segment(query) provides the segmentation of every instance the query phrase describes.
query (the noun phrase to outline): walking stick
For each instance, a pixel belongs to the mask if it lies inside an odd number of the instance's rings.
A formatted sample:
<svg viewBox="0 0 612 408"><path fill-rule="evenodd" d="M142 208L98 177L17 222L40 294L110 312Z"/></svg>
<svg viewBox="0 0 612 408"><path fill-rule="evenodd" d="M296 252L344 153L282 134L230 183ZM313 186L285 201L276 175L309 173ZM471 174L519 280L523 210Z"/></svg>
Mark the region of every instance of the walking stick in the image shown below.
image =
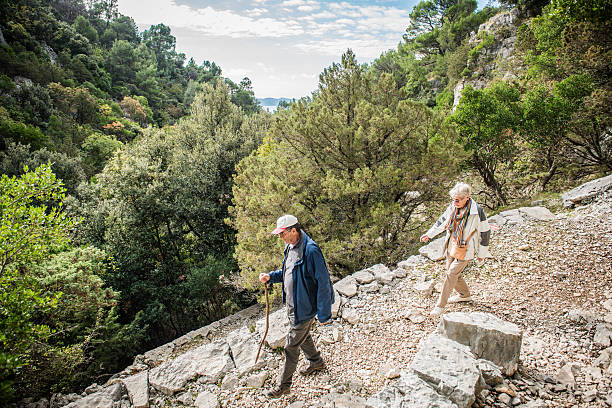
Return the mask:
<svg viewBox="0 0 612 408"><path fill-rule="evenodd" d="M267 283L264 283L264 287L266 303L266 322L265 331L262 339L259 345L255 361L255 363L257 363L260 353L262 347L265 341L266 337L268 333L269 325L269 308L270 310L268 292L268 287Z"/></svg>

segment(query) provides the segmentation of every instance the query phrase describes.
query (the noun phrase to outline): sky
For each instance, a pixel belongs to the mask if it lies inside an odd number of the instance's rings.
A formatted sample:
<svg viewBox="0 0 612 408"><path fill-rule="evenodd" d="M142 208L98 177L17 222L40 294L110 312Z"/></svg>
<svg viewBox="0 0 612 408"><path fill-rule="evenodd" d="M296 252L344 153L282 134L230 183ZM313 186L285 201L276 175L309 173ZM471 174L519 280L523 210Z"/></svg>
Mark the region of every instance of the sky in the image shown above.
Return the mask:
<svg viewBox="0 0 612 408"><path fill-rule="evenodd" d="M169 26L176 39L176 50L193 59L199 65L205 60L213 61L222 68L222 75L237 83L247 76L251 81L256 97L297 98L310 95L318 87L318 78L323 69L340 60L343 52L350 48L354 51L359 62L369 63L387 50L396 48L409 24L409 13L419 0L359 0L343 1L321 0L119 0L119 12L133 18L141 31L159 22Z"/></svg>

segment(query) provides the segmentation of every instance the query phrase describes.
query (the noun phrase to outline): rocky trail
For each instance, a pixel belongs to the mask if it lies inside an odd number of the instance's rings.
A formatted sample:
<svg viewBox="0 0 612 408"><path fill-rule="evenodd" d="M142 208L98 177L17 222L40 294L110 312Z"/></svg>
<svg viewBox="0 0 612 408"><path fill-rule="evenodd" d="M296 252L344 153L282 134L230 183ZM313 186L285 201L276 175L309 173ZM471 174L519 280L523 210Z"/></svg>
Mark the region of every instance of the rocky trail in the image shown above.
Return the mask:
<svg viewBox="0 0 612 408"><path fill-rule="evenodd" d="M313 335L327 363L327 369L307 377L295 375L291 393L275 400L267 399L262 392L275 384L284 356L273 348L283 345L285 325L282 309L274 313L266 351L257 366L253 362L263 328L262 307L248 309L233 317L201 329L137 358L134 364L102 386L92 385L85 395L56 395L47 406L94 407L279 407L323 407L418 406L414 403L401 405L402 394L392 390L407 388L412 380L409 368L441 321L440 317L430 317L444 273L444 264L419 255L393 266L377 265L354 274L335 284L340 300L334 307L336 317L332 324L315 327ZM479 316L481 311L515 325L523 333L517 372L477 388L472 407L612 407L612 176L608 176L607 186L590 195L588 203L574 209L563 209L552 215L545 207L530 207L504 212L489 219L500 228L493 233L490 249L492 257L481 264L473 264L465 274L474 302L449 305L442 319L456 315ZM374 396L385 392L397 400L376 406ZM418 403L423 406L461 406L438 401L437 397ZM44 408L32 402L29 407Z"/></svg>

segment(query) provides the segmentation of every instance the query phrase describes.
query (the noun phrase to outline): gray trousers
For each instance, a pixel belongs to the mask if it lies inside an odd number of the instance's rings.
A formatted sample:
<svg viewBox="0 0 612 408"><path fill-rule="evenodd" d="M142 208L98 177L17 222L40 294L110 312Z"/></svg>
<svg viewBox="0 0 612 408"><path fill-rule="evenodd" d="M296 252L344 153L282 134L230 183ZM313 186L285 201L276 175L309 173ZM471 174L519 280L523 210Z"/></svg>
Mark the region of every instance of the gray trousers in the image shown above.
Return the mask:
<svg viewBox="0 0 612 408"><path fill-rule="evenodd" d="M312 364L320 364L322 360L321 354L316 348L310 333L310 329L313 323L314 317L297 325L294 324L294 317L292 312L288 312L288 317L290 325L290 329L286 339L285 352L285 362L279 382L280 386L291 386L292 381L292 377L296 369L299 360L300 348L306 357Z"/></svg>

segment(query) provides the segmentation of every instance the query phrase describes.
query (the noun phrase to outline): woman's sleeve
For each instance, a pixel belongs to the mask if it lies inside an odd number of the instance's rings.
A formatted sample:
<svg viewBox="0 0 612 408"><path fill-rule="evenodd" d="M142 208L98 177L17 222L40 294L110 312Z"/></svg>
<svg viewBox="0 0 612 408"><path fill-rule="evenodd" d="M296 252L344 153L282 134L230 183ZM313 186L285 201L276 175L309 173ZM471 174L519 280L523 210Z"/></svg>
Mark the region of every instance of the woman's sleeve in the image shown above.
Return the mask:
<svg viewBox="0 0 612 408"><path fill-rule="evenodd" d="M490 234L490 227L483 209L480 205L477 206L479 217L478 231L479 233L479 243L478 258L485 258L490 256L489 250Z"/></svg>
<svg viewBox="0 0 612 408"><path fill-rule="evenodd" d="M427 231L425 235L432 239L443 231L444 231L447 221L451 215L451 205L449 205L445 211L438 219L431 228Z"/></svg>

